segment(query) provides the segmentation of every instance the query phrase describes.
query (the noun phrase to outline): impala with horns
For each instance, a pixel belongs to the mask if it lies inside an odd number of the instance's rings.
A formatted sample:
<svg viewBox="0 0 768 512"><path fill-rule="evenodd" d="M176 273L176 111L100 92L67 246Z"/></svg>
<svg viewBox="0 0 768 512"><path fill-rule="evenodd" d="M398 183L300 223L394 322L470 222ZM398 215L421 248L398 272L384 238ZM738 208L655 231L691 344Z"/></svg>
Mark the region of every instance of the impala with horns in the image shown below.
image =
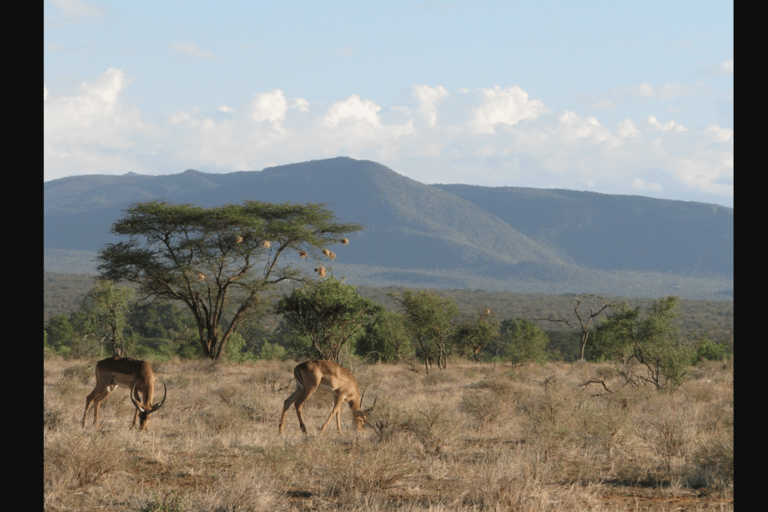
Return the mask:
<svg viewBox="0 0 768 512"><path fill-rule="evenodd" d="M147 430L150 415L162 407L167 397L167 388L163 380L164 396L161 402L153 404L155 389L155 377L149 362L125 357L113 357L99 361L95 367L96 384L94 390L88 395L82 422L84 428L90 406L94 404L94 425L98 421L99 409L102 401L118 386L129 388L131 401L136 408L131 428L135 428L138 417L140 430Z"/></svg>
<svg viewBox="0 0 768 512"><path fill-rule="evenodd" d="M319 388L332 392L335 396L334 405L330 415L320 430L321 435L334 417L336 416L337 429L343 434L341 429L340 412L344 401L348 401L353 414L355 424L357 431L361 431L368 415L375 406L376 400L371 408L362 411L362 398L356 378L351 371L334 362L325 360L311 360L297 365L294 370L294 375L296 382L296 389L289 398L285 400L278 431L282 434L286 416L290 406L294 403L301 430L307 435L307 431L302 416L302 407L312 394Z"/></svg>

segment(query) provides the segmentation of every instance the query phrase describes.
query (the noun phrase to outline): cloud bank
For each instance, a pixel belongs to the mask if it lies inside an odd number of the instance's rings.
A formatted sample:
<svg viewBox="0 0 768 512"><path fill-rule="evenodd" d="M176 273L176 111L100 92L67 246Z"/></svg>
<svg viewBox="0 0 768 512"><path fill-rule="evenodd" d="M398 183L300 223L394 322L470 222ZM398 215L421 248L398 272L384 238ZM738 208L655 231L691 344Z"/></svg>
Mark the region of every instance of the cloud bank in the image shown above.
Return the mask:
<svg viewBox="0 0 768 512"><path fill-rule="evenodd" d="M650 115L643 119L626 119L613 126L604 126L598 118L569 111L553 112L518 86L449 91L439 85L414 84L403 104L384 106L355 94L328 104L314 103L311 98L292 97L281 89L257 92L243 105L222 105L209 113L193 107L164 115L162 119L150 120L122 97L130 83L123 70L111 68L70 96L52 96L44 85L44 181L71 175L140 173L169 174L192 168L213 172L261 169L268 166L340 156L374 160L423 183L466 183L493 186L520 186L575 189L707 201L733 205L733 130L714 125L698 128L681 126L666 114ZM669 87L641 84L606 96L606 105L628 96L686 94ZM206 58L197 48L179 46L178 51Z"/></svg>

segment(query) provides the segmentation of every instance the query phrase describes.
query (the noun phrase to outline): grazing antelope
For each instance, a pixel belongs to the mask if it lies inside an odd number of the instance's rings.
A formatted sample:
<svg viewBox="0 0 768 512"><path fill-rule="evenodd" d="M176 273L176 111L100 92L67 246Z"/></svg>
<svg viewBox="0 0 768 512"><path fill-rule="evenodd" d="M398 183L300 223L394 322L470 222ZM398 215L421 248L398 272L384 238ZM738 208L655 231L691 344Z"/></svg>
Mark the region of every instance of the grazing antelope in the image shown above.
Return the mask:
<svg viewBox="0 0 768 512"><path fill-rule="evenodd" d="M362 398L360 394L357 381L351 371L334 362L325 360L312 360L297 365L294 370L294 375L296 382L296 389L289 398L285 400L278 431L282 434L286 415L291 405L295 403L295 408L299 421L300 427L304 434L307 434L301 411L303 405L316 390L320 388L333 392L335 396L334 406L327 420L320 430L321 435L335 415L338 430L342 434L340 418L340 412L344 401L348 401L354 417L354 421L358 432L362 430L366 417L374 408L376 401L372 407L366 410L361 410Z"/></svg>
<svg viewBox="0 0 768 512"><path fill-rule="evenodd" d="M130 398L136 409L133 422L130 428L134 428L138 417L140 430L147 430L149 416L160 408L165 402L167 395L167 388L164 382L164 396L162 401L153 405L155 377L149 362L125 357L113 357L99 361L95 367L96 384L94 389L87 397L82 423L84 428L89 408L94 404L94 425L98 420L99 410L101 402L118 386L130 388Z"/></svg>

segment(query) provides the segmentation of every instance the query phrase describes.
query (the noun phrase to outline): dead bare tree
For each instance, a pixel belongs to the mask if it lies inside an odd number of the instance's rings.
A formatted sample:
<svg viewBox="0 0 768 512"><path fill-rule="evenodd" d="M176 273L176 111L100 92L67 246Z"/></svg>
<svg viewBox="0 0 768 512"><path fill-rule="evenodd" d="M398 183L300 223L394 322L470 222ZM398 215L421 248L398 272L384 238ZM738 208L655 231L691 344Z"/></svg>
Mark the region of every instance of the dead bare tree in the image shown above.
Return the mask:
<svg viewBox="0 0 768 512"><path fill-rule="evenodd" d="M578 312L581 305L581 299L577 296L575 297L576 303L574 309L574 313L579 322L579 326L574 325L574 322L559 318L538 318L535 320L543 320L562 323L574 330L580 329L581 341L579 361L584 361L585 348L589 337L591 322L595 318L606 309L611 306L603 296L595 295L586 295L583 297L590 297L594 299L598 299L602 301L602 305L597 311L591 306L588 315Z"/></svg>

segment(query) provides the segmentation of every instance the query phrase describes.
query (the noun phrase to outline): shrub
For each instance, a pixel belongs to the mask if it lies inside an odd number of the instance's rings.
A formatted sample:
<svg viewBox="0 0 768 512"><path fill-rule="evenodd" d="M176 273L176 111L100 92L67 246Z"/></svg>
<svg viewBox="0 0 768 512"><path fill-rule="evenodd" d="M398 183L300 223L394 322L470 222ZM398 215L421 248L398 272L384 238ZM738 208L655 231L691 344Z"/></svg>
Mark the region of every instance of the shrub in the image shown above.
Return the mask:
<svg viewBox="0 0 768 512"><path fill-rule="evenodd" d="M696 348L695 358L698 363L705 359L711 361L722 361L726 359L727 347L723 344L718 343L705 339L700 342Z"/></svg>

